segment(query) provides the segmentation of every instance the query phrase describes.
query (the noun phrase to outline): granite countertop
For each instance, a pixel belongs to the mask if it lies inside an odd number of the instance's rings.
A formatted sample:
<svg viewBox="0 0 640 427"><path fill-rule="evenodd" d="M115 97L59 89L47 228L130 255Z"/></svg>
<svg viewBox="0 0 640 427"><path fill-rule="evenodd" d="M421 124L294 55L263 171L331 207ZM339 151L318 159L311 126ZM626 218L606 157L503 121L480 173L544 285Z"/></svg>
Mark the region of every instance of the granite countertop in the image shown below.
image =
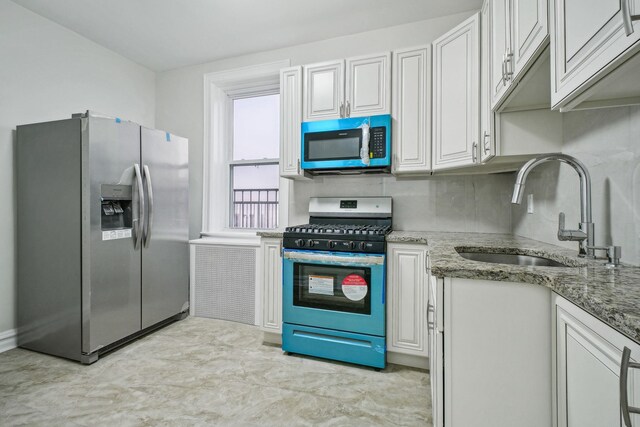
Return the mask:
<svg viewBox="0 0 640 427"><path fill-rule="evenodd" d="M386 240L387 242L396 243L412 243L427 244L428 240L429 232L413 231L393 231L387 235Z"/></svg>
<svg viewBox="0 0 640 427"><path fill-rule="evenodd" d="M616 268L606 268L604 259L588 260L576 256L578 251L508 234L458 233L450 232L417 232L421 239L426 234L432 275L446 277L521 282L545 286L578 306L640 344L640 268L624 264ZM499 252L517 254L538 255L558 261L571 267L536 267L478 262L464 259L457 253L456 248L462 248L476 252Z"/></svg>
<svg viewBox="0 0 640 427"><path fill-rule="evenodd" d="M282 238L284 230L279 230L275 229L277 230L272 230L260 231L256 232L256 235L260 237L271 238Z"/></svg>

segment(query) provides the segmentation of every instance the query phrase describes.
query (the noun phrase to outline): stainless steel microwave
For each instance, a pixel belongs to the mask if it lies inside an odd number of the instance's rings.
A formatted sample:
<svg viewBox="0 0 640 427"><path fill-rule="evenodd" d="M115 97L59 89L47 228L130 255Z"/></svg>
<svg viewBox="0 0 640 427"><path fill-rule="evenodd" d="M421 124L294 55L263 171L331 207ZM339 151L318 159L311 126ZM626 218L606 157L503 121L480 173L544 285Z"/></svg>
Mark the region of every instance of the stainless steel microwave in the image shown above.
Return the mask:
<svg viewBox="0 0 640 427"><path fill-rule="evenodd" d="M302 169L313 174L330 173L350 173L385 172L390 170L391 162L391 115L377 115L374 116L305 122L302 123L302 130L301 165Z"/></svg>

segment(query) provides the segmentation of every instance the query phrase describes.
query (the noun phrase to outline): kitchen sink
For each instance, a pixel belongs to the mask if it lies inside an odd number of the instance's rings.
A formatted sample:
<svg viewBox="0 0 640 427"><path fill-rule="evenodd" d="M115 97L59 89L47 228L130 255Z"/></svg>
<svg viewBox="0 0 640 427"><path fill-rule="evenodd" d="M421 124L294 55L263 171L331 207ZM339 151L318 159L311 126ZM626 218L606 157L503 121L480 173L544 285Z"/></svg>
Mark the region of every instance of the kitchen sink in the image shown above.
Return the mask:
<svg viewBox="0 0 640 427"><path fill-rule="evenodd" d="M458 254L462 257L469 260L482 262L526 266L562 267L569 267L566 265L561 263L547 258L531 255L523 255L503 253L490 253L480 252L458 251Z"/></svg>

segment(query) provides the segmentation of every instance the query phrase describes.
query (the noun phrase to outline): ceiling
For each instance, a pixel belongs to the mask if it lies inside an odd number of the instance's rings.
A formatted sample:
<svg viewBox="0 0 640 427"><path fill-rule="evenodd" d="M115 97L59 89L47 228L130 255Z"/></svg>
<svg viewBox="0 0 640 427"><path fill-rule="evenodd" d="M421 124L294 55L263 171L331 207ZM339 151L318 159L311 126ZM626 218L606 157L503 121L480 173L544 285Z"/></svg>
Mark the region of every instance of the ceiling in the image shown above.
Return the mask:
<svg viewBox="0 0 640 427"><path fill-rule="evenodd" d="M480 8L482 0L173 0L12 0L18 4L136 62L156 71L161 71L245 54L274 49L447 15Z"/></svg>

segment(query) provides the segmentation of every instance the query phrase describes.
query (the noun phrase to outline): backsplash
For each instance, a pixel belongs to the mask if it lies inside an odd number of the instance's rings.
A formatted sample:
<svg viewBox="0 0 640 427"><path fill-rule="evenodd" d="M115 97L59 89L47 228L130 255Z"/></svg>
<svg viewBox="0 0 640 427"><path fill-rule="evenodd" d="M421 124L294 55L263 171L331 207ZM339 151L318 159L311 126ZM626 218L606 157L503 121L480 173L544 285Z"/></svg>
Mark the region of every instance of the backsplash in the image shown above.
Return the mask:
<svg viewBox="0 0 640 427"><path fill-rule="evenodd" d="M575 156L585 164L592 178L592 190L593 220L595 224L595 244L599 246L614 244L622 247L622 262L640 265L640 107L635 106L566 113L563 118L564 143L562 152ZM558 212L566 212L566 228L576 228L580 218L579 180L577 174L571 167L557 163L547 163L536 168L527 179L522 206L512 206L512 221L514 234L577 249L577 242L561 242L557 240ZM527 194L533 194L535 213L526 214Z"/></svg>
<svg viewBox="0 0 640 427"><path fill-rule="evenodd" d="M392 176L332 176L318 177L308 181L298 181L294 183L290 201L289 224L298 224L308 222L308 197L389 196L393 197L393 221L395 230L435 230L506 233L511 232L510 211L511 184L510 175L498 174L496 175L440 176L420 178L396 178Z"/></svg>

